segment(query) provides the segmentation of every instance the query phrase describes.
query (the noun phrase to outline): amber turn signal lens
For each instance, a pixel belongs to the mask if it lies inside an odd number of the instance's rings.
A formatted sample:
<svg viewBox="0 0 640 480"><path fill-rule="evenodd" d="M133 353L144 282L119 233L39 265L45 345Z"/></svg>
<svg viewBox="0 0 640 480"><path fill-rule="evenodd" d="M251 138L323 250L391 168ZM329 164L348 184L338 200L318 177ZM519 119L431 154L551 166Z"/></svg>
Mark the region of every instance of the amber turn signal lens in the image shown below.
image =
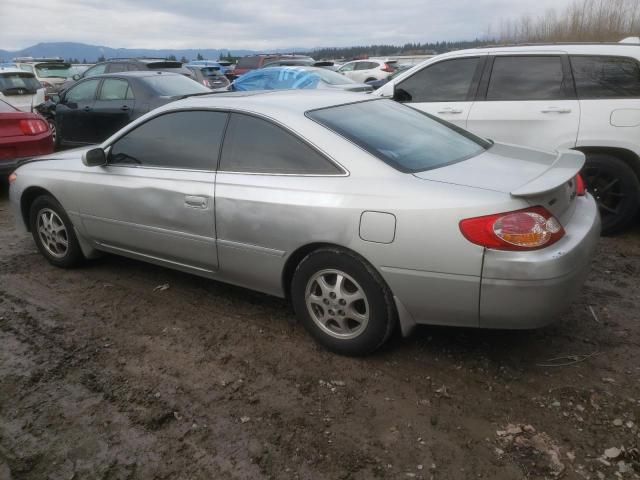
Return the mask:
<svg viewBox="0 0 640 480"><path fill-rule="evenodd" d="M9 184L10 184L14 183L17 179L17 175L14 171L14 173L11 173L8 178Z"/></svg>

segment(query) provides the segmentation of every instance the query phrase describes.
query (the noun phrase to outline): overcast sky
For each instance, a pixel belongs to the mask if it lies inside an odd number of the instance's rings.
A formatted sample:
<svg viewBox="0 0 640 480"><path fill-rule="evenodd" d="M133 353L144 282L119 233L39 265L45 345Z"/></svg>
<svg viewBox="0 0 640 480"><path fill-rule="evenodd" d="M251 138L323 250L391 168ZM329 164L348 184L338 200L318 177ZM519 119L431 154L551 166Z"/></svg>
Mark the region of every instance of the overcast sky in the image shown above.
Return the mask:
<svg viewBox="0 0 640 480"><path fill-rule="evenodd" d="M226 48L259 49L301 47L345 46L378 43L400 43L444 40L464 40L484 36L490 23L497 29L501 18L514 18L523 14L540 15L550 8L562 9L573 0L275 0L0 0L0 48L14 50L49 41L72 41L118 48Z"/></svg>

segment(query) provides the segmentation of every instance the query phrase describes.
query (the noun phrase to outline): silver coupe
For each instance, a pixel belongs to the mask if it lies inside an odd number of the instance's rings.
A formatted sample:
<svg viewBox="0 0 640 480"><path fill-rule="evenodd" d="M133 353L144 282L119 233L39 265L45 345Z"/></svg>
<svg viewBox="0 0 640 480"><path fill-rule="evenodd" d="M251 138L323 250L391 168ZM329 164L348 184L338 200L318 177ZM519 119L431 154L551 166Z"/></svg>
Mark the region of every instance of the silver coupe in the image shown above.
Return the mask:
<svg viewBox="0 0 640 480"><path fill-rule="evenodd" d="M586 191L578 174L585 161L582 153L568 150L554 153L494 143L401 104L356 93L316 91L285 91L264 93L218 94L187 98L153 110L97 146L58 153L24 162L11 176L10 197L19 224L31 232L39 251L54 265L67 268L107 251L290 299L298 318L318 342L337 353L365 355L384 344L397 326L405 336L418 324L517 329L539 327L552 321L569 304L585 278L601 230L595 199Z"/></svg>

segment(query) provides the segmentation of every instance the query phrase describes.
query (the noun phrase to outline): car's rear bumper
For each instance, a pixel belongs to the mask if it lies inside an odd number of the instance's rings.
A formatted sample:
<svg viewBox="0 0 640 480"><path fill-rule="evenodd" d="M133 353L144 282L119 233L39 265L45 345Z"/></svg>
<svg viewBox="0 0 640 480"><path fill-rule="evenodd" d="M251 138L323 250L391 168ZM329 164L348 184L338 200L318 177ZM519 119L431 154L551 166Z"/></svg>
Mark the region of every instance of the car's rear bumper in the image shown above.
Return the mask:
<svg viewBox="0 0 640 480"><path fill-rule="evenodd" d="M22 136L0 138L0 174L7 175L17 168L20 160L31 157L53 153L54 147L52 132L48 131L39 135L29 136L24 135Z"/></svg>
<svg viewBox="0 0 640 480"><path fill-rule="evenodd" d="M558 242L550 247L535 251L514 252L487 250L484 259L480 296L480 317L479 326L485 328L526 329L540 327L552 322L568 307L583 285L600 236L600 220L596 203L591 195L576 198L576 207L573 216L565 227L566 235Z"/></svg>

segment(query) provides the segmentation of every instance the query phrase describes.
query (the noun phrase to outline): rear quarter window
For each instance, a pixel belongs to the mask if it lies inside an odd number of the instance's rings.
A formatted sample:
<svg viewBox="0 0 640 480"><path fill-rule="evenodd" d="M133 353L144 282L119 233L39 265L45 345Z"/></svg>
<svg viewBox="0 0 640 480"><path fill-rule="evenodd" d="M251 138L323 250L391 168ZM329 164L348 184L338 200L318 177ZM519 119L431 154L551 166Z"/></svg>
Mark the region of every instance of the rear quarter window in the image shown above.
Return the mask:
<svg viewBox="0 0 640 480"><path fill-rule="evenodd" d="M630 98L640 98L640 63L634 58L610 56L571 56L570 59L574 76L578 98L583 99Z"/></svg>

